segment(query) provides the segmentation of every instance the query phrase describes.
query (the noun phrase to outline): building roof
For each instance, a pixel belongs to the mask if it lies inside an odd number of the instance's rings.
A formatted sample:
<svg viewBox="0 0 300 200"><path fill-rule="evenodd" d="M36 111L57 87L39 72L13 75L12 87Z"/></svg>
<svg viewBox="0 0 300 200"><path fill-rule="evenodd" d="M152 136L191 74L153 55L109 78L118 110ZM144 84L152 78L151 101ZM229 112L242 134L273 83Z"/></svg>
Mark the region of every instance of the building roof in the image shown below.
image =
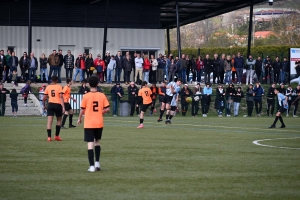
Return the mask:
<svg viewBox="0 0 300 200"><path fill-rule="evenodd" d="M255 31L254 37L259 38L266 38L270 36L270 35L274 35L274 32L270 31L257 31L256 33Z"/></svg>
<svg viewBox="0 0 300 200"><path fill-rule="evenodd" d="M104 27L105 19L106 0L31 0L32 4L32 26L41 26L76 27ZM176 28L176 1L162 0L109 0L108 19L108 28L144 28L154 29ZM209 18L249 6L253 2L255 4L264 2L264 0L178 0L180 21L180 25L184 25ZM5 0L0 7L0 25L19 26L28 26L28 1L18 0Z"/></svg>

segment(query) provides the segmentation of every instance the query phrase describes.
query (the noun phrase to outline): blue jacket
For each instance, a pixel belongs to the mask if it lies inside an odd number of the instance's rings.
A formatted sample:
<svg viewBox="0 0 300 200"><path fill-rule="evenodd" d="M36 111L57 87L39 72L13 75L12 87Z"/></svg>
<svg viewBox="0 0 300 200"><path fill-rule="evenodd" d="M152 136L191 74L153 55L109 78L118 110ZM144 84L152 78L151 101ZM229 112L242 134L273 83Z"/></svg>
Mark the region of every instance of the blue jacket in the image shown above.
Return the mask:
<svg viewBox="0 0 300 200"><path fill-rule="evenodd" d="M235 57L234 62L234 66L237 70L237 68L242 68L243 70L244 66L244 58L242 57Z"/></svg>
<svg viewBox="0 0 300 200"><path fill-rule="evenodd" d="M119 92L123 97L124 93L124 92L121 86L118 88L115 84L111 89L111 100L114 101L118 100L121 98L119 97L118 97L117 93Z"/></svg>
<svg viewBox="0 0 300 200"><path fill-rule="evenodd" d="M254 101L261 101L262 99L262 95L264 95L264 90L260 85L259 87L255 86L253 90L255 94L254 99Z"/></svg>

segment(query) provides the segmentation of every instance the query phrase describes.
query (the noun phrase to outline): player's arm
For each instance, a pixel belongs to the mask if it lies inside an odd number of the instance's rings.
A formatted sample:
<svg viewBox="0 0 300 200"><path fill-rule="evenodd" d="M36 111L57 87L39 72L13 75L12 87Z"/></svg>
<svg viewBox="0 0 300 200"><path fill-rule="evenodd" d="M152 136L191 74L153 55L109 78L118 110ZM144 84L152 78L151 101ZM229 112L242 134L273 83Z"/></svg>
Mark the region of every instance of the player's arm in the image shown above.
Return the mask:
<svg viewBox="0 0 300 200"><path fill-rule="evenodd" d="M78 125L81 124L82 120L82 117L85 113L85 108L81 108L79 116L77 123Z"/></svg>
<svg viewBox="0 0 300 200"><path fill-rule="evenodd" d="M63 112L64 113L65 112L64 101L63 97L63 93L60 93L60 100Z"/></svg>
<svg viewBox="0 0 300 200"><path fill-rule="evenodd" d="M102 110L102 114L108 113L110 109L111 108L107 107Z"/></svg>
<svg viewBox="0 0 300 200"><path fill-rule="evenodd" d="M46 89L44 93L43 96L44 94L43 98L43 102L44 110L46 110L46 103L48 96L48 92Z"/></svg>

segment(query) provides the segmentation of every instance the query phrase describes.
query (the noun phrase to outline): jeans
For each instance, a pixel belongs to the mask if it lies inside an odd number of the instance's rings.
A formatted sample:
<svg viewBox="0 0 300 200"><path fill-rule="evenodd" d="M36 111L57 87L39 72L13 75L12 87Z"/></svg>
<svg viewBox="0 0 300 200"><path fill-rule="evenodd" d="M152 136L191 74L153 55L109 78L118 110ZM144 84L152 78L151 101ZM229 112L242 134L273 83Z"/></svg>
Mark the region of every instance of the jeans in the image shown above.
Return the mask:
<svg viewBox="0 0 300 200"><path fill-rule="evenodd" d="M43 74L45 74L46 81L48 82L48 72L47 68L41 68L40 71L41 80L43 83Z"/></svg>
<svg viewBox="0 0 300 200"><path fill-rule="evenodd" d="M166 80L169 80L168 67L165 67L164 70L164 75L166 76Z"/></svg>
<svg viewBox="0 0 300 200"><path fill-rule="evenodd" d="M249 79L250 77L250 84L252 84L253 80L253 78L254 70L250 69L252 70L246 70L246 84L248 84L249 83Z"/></svg>
<svg viewBox="0 0 300 200"><path fill-rule="evenodd" d="M49 78L50 80L52 76L52 72L54 76L55 74L57 77L58 70L58 66L50 66Z"/></svg>
<svg viewBox="0 0 300 200"><path fill-rule="evenodd" d="M262 100L255 100L255 106L256 112L257 114L261 114L262 106ZM259 103L259 108L258 106Z"/></svg>
<svg viewBox="0 0 300 200"><path fill-rule="evenodd" d="M116 83L119 83L120 81L120 77L122 70L122 68L115 68L115 79L114 79ZM108 78L109 72L108 71L111 69L107 69L107 78L107 82L109 82L109 76ZM113 75L112 76L110 80L112 80ZM111 73L113 74L113 72Z"/></svg>
<svg viewBox="0 0 300 200"><path fill-rule="evenodd" d="M230 102L227 102L226 113L227 115L231 115L231 110L232 102L228 103ZM232 101L231 99L230 101Z"/></svg>
<svg viewBox="0 0 300 200"><path fill-rule="evenodd" d="M34 82L35 82L36 70L36 68L29 68L29 79ZM31 77L32 74L32 79Z"/></svg>
<svg viewBox="0 0 300 200"><path fill-rule="evenodd" d="M114 70L112 69L107 69L107 83L112 83L112 79L114 72ZM119 78L120 80L120 75Z"/></svg>
<svg viewBox="0 0 300 200"><path fill-rule="evenodd" d="M193 98L192 103L192 116L194 116L198 115L199 107L199 101L195 101Z"/></svg>
<svg viewBox="0 0 300 200"><path fill-rule="evenodd" d="M286 72L284 71L280 71L280 83L285 83L285 78Z"/></svg>
<svg viewBox="0 0 300 200"><path fill-rule="evenodd" d="M70 78L69 77L72 79L73 75L73 68L66 68L66 78ZM70 75L71 76L69 76L69 75Z"/></svg>
<svg viewBox="0 0 300 200"><path fill-rule="evenodd" d="M197 69L197 76L196 74L197 78L197 82L199 82L200 84L201 80L201 76L203 72L203 70L199 70L199 72Z"/></svg>
<svg viewBox="0 0 300 200"><path fill-rule="evenodd" d="M182 69L181 72L182 83L186 83L186 69Z"/></svg>
<svg viewBox="0 0 300 200"><path fill-rule="evenodd" d="M74 74L73 81L76 82L76 78L79 73L80 75L80 81L81 83L83 79L82 78L82 69L80 68L75 68L75 73Z"/></svg>
<svg viewBox="0 0 300 200"><path fill-rule="evenodd" d="M230 70L226 70L225 79L225 83L229 83L228 84L232 83L232 78L231 80L232 75L232 71Z"/></svg>
<svg viewBox="0 0 300 200"><path fill-rule="evenodd" d="M144 74L144 81L146 81L149 85L149 74L150 72L149 71L145 71Z"/></svg>
<svg viewBox="0 0 300 200"><path fill-rule="evenodd" d="M240 103L241 102L234 102L234 116L237 116L238 114Z"/></svg>
<svg viewBox="0 0 300 200"><path fill-rule="evenodd" d="M236 68L237 78L237 82L241 83L242 82L243 68Z"/></svg>
<svg viewBox="0 0 300 200"><path fill-rule="evenodd" d="M116 100L112 101L113 105L113 115L117 115L117 110L118 102L119 101Z"/></svg>
<svg viewBox="0 0 300 200"><path fill-rule="evenodd" d="M42 109L42 115L46 115L47 113L45 109L44 111L44 106L43 101L40 101L40 105Z"/></svg>

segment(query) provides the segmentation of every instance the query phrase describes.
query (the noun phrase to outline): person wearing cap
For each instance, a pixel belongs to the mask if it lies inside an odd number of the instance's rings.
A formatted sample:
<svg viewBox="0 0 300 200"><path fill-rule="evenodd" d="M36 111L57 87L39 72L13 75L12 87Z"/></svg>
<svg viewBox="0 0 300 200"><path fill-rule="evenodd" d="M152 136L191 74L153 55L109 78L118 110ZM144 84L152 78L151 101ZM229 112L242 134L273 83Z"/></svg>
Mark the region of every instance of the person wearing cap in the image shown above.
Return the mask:
<svg viewBox="0 0 300 200"><path fill-rule="evenodd" d="M43 104L44 95L46 87L46 84L43 84L41 88L39 90L39 99L40 105L42 109L42 117L46 117L47 115L46 109L44 109L44 102Z"/></svg>
<svg viewBox="0 0 300 200"><path fill-rule="evenodd" d="M52 72L53 74L53 75L57 76L58 72L58 68L60 63L60 59L57 53L56 52L55 48L52 53L52 55L51 53L48 57L48 62L50 66L49 79L50 80L52 76Z"/></svg>
<svg viewBox="0 0 300 200"><path fill-rule="evenodd" d="M139 115L138 97L138 93L139 89L138 88L135 84L134 82L131 82L128 88L128 98L131 109L130 110L130 116L133 116L134 114L135 108L136 110L136 114Z"/></svg>
<svg viewBox="0 0 300 200"><path fill-rule="evenodd" d="M113 105L113 116L117 116L117 111L119 100L123 97L124 93L123 89L120 85L120 83L116 83L116 85L114 85L111 89L110 94L111 92L111 98Z"/></svg>
<svg viewBox="0 0 300 200"><path fill-rule="evenodd" d="M83 57L82 58L82 54L79 54L79 55L76 60L75 63L75 70L73 80L73 82L76 82L77 75L79 74L80 78L80 82L82 82L83 78L84 80L83 75L83 71L82 71L85 67L85 61Z"/></svg>
<svg viewBox="0 0 300 200"><path fill-rule="evenodd" d="M64 59L64 67L66 71L66 78L72 78L73 76L74 62L75 60L74 55L72 55L70 50L68 50L66 56L65 54L63 61Z"/></svg>
<svg viewBox="0 0 300 200"><path fill-rule="evenodd" d="M193 91L194 97L192 99L192 109L191 107L192 112L193 113L191 113L193 117L196 117L198 115L199 107L199 101L201 98L200 94L201 96L202 92L201 94L201 88L200 83L199 81L195 87L194 87Z"/></svg>
<svg viewBox="0 0 300 200"><path fill-rule="evenodd" d="M272 125L268 128L276 128L276 124L278 120L279 119L281 123L281 127L279 128L284 128L286 127L283 121L283 119L281 115L288 109L288 97L280 93L278 88L276 88L275 87L274 92L277 96L277 99L279 104L279 108L274 121Z"/></svg>
<svg viewBox="0 0 300 200"><path fill-rule="evenodd" d="M254 102L253 92L254 94L253 88L253 84L250 84L246 91L246 97L247 111L247 115L242 116L245 117L251 117L252 115L253 107L254 105L253 100Z"/></svg>
<svg viewBox="0 0 300 200"><path fill-rule="evenodd" d="M263 64L265 71L265 81L270 83L273 82L273 77L270 76L272 75L271 72L273 69L272 62L269 55L268 57L267 55L265 62L264 60Z"/></svg>
<svg viewBox="0 0 300 200"><path fill-rule="evenodd" d="M210 106L211 98L212 90L211 85L212 84L208 83L207 82L206 87L204 87L202 99L201 98L202 113L203 117L207 117L207 114Z"/></svg>

